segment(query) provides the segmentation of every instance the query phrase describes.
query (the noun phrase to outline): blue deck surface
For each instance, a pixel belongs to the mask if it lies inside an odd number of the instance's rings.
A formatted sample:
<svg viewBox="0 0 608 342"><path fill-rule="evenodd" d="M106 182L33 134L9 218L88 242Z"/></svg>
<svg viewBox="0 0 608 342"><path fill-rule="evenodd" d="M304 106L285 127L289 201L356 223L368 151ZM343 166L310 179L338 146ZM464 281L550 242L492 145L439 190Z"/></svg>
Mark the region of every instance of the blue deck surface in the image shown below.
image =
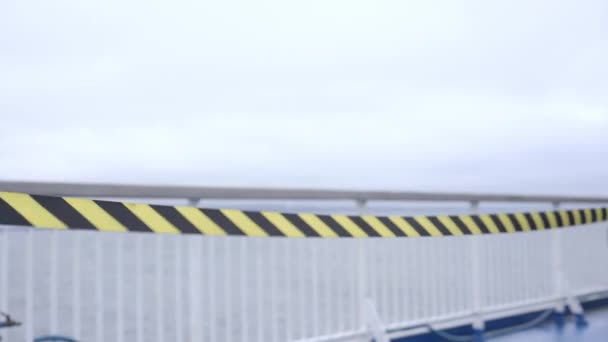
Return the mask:
<svg viewBox="0 0 608 342"><path fill-rule="evenodd" d="M551 322L545 323L539 326L525 331L519 332L504 336L494 338L488 341L497 342L513 342L517 341L536 342L552 342L556 341L563 342L608 342L608 308L599 308L588 311L586 315L589 325L582 329L577 329L573 321L569 321L562 329L558 329L556 325Z"/></svg>
<svg viewBox="0 0 608 342"><path fill-rule="evenodd" d="M522 341L529 342L608 342L608 298L582 303L585 310L585 317L588 324L583 327L577 328L576 321L572 314L567 315L563 325L559 328L554 314L545 319L543 323L531 328L520 330L522 326L534 321L543 312L535 312L486 322L487 333L484 337L486 342L518 342ZM461 326L444 331L452 336L441 336L437 333L431 333L403 338L393 341L404 342L446 342L446 337L454 341L473 340L472 326ZM506 334L492 337L489 336L501 332Z"/></svg>

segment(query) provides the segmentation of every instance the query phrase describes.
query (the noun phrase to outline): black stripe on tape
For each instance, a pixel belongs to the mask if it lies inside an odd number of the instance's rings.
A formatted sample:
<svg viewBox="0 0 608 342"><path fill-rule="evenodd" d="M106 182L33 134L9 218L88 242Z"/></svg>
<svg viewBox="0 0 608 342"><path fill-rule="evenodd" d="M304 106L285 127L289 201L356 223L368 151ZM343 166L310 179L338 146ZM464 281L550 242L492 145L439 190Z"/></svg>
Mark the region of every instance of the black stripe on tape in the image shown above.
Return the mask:
<svg viewBox="0 0 608 342"><path fill-rule="evenodd" d="M556 218L557 226L558 228L563 226L564 224L564 223L561 216L560 211L553 211L554 217Z"/></svg>
<svg viewBox="0 0 608 342"><path fill-rule="evenodd" d="M405 236L405 233L398 227L387 217L383 216L380 216L376 218L378 218L394 235L400 237Z"/></svg>
<svg viewBox="0 0 608 342"><path fill-rule="evenodd" d="M471 218L479 228L482 234L486 234L490 233L489 229L481 219L480 216L476 215L470 215Z"/></svg>
<svg viewBox="0 0 608 342"><path fill-rule="evenodd" d="M283 216L301 231L305 236L312 237L316 237L320 236L318 233L303 220L302 220L300 216L296 214L283 214Z"/></svg>
<svg viewBox="0 0 608 342"><path fill-rule="evenodd" d="M419 234L421 236L430 236L429 232L420 225L420 223L412 217L403 217L403 219L407 221Z"/></svg>
<svg viewBox="0 0 608 342"><path fill-rule="evenodd" d="M570 225L575 225L576 223L575 221L574 210L568 210L567 213Z"/></svg>
<svg viewBox="0 0 608 342"><path fill-rule="evenodd" d="M490 214L490 217L498 229L501 233L507 232L507 230L503 223L496 214Z"/></svg>
<svg viewBox="0 0 608 342"><path fill-rule="evenodd" d="M380 237L379 233L368 224L362 218L358 216L349 216L349 217L353 222L355 224L369 236L372 237Z"/></svg>
<svg viewBox="0 0 608 342"><path fill-rule="evenodd" d="M218 209L200 209L205 215L225 231L229 235L247 235L239 228Z"/></svg>
<svg viewBox="0 0 608 342"><path fill-rule="evenodd" d="M83 216L61 197L56 197L36 195L31 195L32 198L51 213L55 217L72 229L85 229L89 230L96 229L94 225Z"/></svg>
<svg viewBox="0 0 608 342"><path fill-rule="evenodd" d="M181 232L187 234L201 234L201 231L199 230L191 223L174 207L170 206L154 205L149 206L170 223L174 226Z"/></svg>
<svg viewBox="0 0 608 342"><path fill-rule="evenodd" d="M152 230L143 222L132 213L123 203L98 200L93 201L104 210L111 216L119 222L130 231L143 232L151 232Z"/></svg>
<svg viewBox="0 0 608 342"><path fill-rule="evenodd" d="M515 214L508 214L506 215L514 227L515 229L515 231L523 231L523 229L521 225L514 215Z"/></svg>
<svg viewBox="0 0 608 342"><path fill-rule="evenodd" d="M31 226L32 224L29 222L20 214L12 207L2 199L0 197L0 224L7 225Z"/></svg>
<svg viewBox="0 0 608 342"><path fill-rule="evenodd" d="M263 215L260 212L244 211L244 214L250 218L254 222L263 230L270 236L286 236L282 232Z"/></svg>
<svg viewBox="0 0 608 342"><path fill-rule="evenodd" d="M540 212L539 214L543 223L544 228L547 229L551 228L551 226L546 212Z"/></svg>
<svg viewBox="0 0 608 342"><path fill-rule="evenodd" d="M464 223L459 216L449 216L456 225L463 233L463 234L468 235L472 234L472 233L469 229Z"/></svg>
<svg viewBox="0 0 608 342"><path fill-rule="evenodd" d="M328 215L317 215L318 218L324 223L339 236L342 237L352 237L343 227L330 216Z"/></svg>
<svg viewBox="0 0 608 342"><path fill-rule="evenodd" d="M524 213L524 216L527 221L529 226L531 229L532 230L538 230L538 228L532 217L530 213Z"/></svg>
<svg viewBox="0 0 608 342"><path fill-rule="evenodd" d="M441 234L445 236L452 235L445 225L441 222L440 222L438 218L434 216L427 217L431 223L436 226L441 233Z"/></svg>

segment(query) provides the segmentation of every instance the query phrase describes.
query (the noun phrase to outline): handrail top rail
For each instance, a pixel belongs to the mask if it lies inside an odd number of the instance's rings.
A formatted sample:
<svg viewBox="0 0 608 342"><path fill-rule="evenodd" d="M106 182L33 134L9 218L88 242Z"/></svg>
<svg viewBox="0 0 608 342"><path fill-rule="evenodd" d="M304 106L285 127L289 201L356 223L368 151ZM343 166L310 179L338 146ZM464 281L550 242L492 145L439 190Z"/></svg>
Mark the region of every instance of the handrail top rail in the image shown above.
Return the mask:
<svg viewBox="0 0 608 342"><path fill-rule="evenodd" d="M196 186L124 184L40 182L28 181L0 181L0 191L19 192L44 195L86 197L101 198L146 198L169 199L188 199L192 200L209 199L254 200L339 200L372 201L425 201L448 202L456 201L469 202L538 202L561 203L608 203L608 197L590 196L516 194L503 194L448 192L357 190L298 188L230 187Z"/></svg>

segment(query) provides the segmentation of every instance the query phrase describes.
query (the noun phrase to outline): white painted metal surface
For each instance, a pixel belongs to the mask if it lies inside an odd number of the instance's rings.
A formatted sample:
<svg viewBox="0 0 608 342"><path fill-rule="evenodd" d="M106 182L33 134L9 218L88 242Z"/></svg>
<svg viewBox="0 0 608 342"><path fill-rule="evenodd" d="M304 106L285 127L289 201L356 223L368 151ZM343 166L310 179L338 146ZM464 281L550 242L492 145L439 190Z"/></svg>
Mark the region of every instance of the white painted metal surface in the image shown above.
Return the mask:
<svg viewBox="0 0 608 342"><path fill-rule="evenodd" d="M557 232L539 232L477 237L476 250L471 253L471 237L400 239L301 239L181 236L84 232L34 231L22 228L0 228L0 310L8 311L25 325L19 328L0 330L6 341L31 341L33 337L52 333L73 336L83 341L263 341L356 339L365 335L364 299L373 300L380 322L390 330L414 326L421 323L468 319L476 312L485 317L508 309L513 312L545 303L552 305L570 296L608 288L608 249L606 245L607 223L601 223ZM561 268L563 282L555 273Z"/></svg>

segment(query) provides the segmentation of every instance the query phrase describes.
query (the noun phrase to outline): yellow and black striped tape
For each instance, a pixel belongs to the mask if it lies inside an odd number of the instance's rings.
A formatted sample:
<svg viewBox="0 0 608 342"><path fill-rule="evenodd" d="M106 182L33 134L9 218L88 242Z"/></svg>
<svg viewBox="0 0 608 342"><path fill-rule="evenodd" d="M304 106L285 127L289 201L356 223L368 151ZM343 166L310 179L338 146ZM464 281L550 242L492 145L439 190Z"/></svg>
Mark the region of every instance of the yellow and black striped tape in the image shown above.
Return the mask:
<svg viewBox="0 0 608 342"><path fill-rule="evenodd" d="M7 192L0 192L0 224L60 229L75 229L109 231L121 231L185 234L198 234L215 236L232 235L258 237L272 236L291 237L321 237L325 238L348 237L396 237L447 236L509 233L551 229L599 222L608 220L607 208L593 208L538 212L440 216L374 216L324 215L304 213L289 213L249 211L226 209L207 209L183 206L172 206L139 204L76 198L46 196Z"/></svg>

